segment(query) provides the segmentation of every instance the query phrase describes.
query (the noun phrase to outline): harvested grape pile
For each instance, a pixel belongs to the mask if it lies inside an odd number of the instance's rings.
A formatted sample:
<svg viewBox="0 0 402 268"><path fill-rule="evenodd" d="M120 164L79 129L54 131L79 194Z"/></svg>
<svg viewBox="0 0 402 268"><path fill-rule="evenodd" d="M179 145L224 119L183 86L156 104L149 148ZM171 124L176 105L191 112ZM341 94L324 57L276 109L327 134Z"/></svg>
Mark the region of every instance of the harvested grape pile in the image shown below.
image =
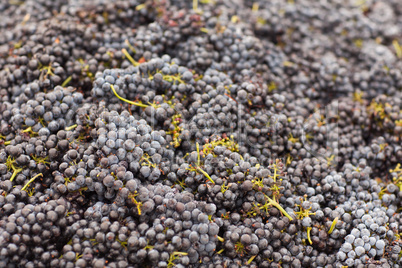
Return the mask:
<svg viewBox="0 0 402 268"><path fill-rule="evenodd" d="M130 0L126 1L44 0L3 0L0 6L0 267L231 267L402 267L402 144L402 5L400 0L252 0Z"/></svg>

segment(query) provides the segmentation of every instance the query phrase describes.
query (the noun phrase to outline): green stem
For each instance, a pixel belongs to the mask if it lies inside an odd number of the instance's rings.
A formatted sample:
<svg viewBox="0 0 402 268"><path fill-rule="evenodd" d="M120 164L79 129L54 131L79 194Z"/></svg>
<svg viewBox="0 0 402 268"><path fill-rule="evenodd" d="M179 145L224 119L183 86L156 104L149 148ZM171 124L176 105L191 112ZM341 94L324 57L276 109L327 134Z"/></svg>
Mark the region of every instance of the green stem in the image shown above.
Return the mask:
<svg viewBox="0 0 402 268"><path fill-rule="evenodd" d="M197 151L198 162L197 160L197 165L200 166L200 155L199 148L199 144L197 141L196 145Z"/></svg>
<svg viewBox="0 0 402 268"><path fill-rule="evenodd" d="M218 251L217 254L221 254L224 250L225 249L222 249Z"/></svg>
<svg viewBox="0 0 402 268"><path fill-rule="evenodd" d="M121 100L132 105L133 105L145 108L149 106L150 105L143 104L138 102L134 102L126 99L118 95L113 85L110 85L111 88L113 92L116 96L117 97Z"/></svg>
<svg viewBox="0 0 402 268"><path fill-rule="evenodd" d="M310 244L312 245L312 241L310 236L310 232L312 228L313 227L307 227L307 237Z"/></svg>
<svg viewBox="0 0 402 268"><path fill-rule="evenodd" d="M247 262L248 265L254 260L257 255L255 255L251 257Z"/></svg>
<svg viewBox="0 0 402 268"><path fill-rule="evenodd" d="M197 165L197 170L198 170L214 184L215 184L215 183L209 175L203 170L199 167Z"/></svg>
<svg viewBox="0 0 402 268"><path fill-rule="evenodd" d="M185 252L173 252L172 255L174 256L181 255L186 256L189 254Z"/></svg>
<svg viewBox="0 0 402 268"><path fill-rule="evenodd" d="M126 57L133 65L134 66L139 66L140 64L132 58L130 54L129 54L125 48L124 48L121 50Z"/></svg>
<svg viewBox="0 0 402 268"><path fill-rule="evenodd" d="M20 131L24 133L31 132L32 131L32 127L28 127L28 128L22 131Z"/></svg>
<svg viewBox="0 0 402 268"><path fill-rule="evenodd" d="M66 87L72 79L72 76L69 76L62 84L61 86L64 87Z"/></svg>
<svg viewBox="0 0 402 268"><path fill-rule="evenodd" d="M26 189L30 184L31 183L37 178L40 176L43 176L43 174L41 173L37 175L30 179L26 185L25 183L25 186L20 190L26 190Z"/></svg>
<svg viewBox="0 0 402 268"><path fill-rule="evenodd" d="M66 127L65 130L68 131L72 130L78 126L79 125L75 124L69 127Z"/></svg>
<svg viewBox="0 0 402 268"><path fill-rule="evenodd" d="M138 11L146 7L146 5L145 4L141 4L137 6L136 6L135 10L136 8L136 11Z"/></svg>
<svg viewBox="0 0 402 268"><path fill-rule="evenodd" d="M184 84L185 83L180 77L176 77L172 75L164 75L163 78L163 80L170 82L177 81L180 83Z"/></svg>
<svg viewBox="0 0 402 268"><path fill-rule="evenodd" d="M135 54L136 52L135 48L129 43L128 39L126 39L125 42L131 51Z"/></svg>
<svg viewBox="0 0 402 268"><path fill-rule="evenodd" d="M331 234L335 228L336 224L338 221L338 217L336 217L333 221L331 225L330 230L329 229L328 234Z"/></svg>
<svg viewBox="0 0 402 268"><path fill-rule="evenodd" d="M11 178L10 179L11 183L13 181L17 174L23 170L22 168L17 168L13 166L15 165L12 165L13 173Z"/></svg>
<svg viewBox="0 0 402 268"><path fill-rule="evenodd" d="M278 209L291 221L294 219L281 207L281 205L274 200L270 198L267 196L265 197L268 199L269 203L270 204L274 206Z"/></svg>

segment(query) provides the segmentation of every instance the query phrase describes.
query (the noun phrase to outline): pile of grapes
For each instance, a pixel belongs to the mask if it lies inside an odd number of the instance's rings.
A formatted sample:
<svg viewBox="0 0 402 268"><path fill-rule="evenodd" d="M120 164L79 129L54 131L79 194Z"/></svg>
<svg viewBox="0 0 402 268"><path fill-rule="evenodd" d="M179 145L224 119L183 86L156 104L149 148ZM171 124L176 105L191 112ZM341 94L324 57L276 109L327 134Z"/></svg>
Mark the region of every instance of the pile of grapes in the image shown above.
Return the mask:
<svg viewBox="0 0 402 268"><path fill-rule="evenodd" d="M139 267L200 267L204 268L245 267L402 267L402 5L400 0L192 0L120 0L116 1L94 0L3 0L0 7L0 267Z"/></svg>

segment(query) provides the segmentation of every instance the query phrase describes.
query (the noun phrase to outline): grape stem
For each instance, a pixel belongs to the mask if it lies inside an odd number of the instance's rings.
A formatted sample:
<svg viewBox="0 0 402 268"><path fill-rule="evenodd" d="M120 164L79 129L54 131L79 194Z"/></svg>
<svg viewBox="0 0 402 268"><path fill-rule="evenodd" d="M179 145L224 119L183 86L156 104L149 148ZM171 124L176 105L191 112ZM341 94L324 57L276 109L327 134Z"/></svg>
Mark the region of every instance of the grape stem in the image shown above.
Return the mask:
<svg viewBox="0 0 402 268"><path fill-rule="evenodd" d="M214 184L215 184L214 180L207 174L209 173L207 173L199 167L198 166L196 167L197 169L198 170Z"/></svg>
<svg viewBox="0 0 402 268"><path fill-rule="evenodd" d="M43 176L43 174L41 173L31 178L25 185L21 190L26 190L31 183L37 178L41 176Z"/></svg>
<svg viewBox="0 0 402 268"><path fill-rule="evenodd" d="M250 257L248 261L247 262L248 265L251 264L251 263L255 258L257 255L253 255L255 256Z"/></svg>
<svg viewBox="0 0 402 268"><path fill-rule="evenodd" d="M331 234L335 228L336 224L338 221L338 217L336 217L333 221L330 228L328 232L328 234Z"/></svg>
<svg viewBox="0 0 402 268"><path fill-rule="evenodd" d="M307 237L310 244L312 245L312 241L310 236L310 232L312 228L313 227L307 227Z"/></svg>
<svg viewBox="0 0 402 268"><path fill-rule="evenodd" d="M265 195L268 200L268 204L270 204L274 206L279 210L291 221L294 219L282 208L282 206L273 199L272 199L269 197Z"/></svg>
<svg viewBox="0 0 402 268"><path fill-rule="evenodd" d="M75 124L69 127L66 127L65 130L68 131L72 130L78 126L79 125Z"/></svg>
<svg viewBox="0 0 402 268"><path fill-rule="evenodd" d="M138 102L131 101L124 98L118 95L113 85L110 85L111 88L116 97L125 102L129 104L134 105L136 106L145 108L149 106L150 105L148 105Z"/></svg>
<svg viewBox="0 0 402 268"><path fill-rule="evenodd" d="M141 65L136 61L134 60L125 48L124 48L121 50L122 52L126 57L133 65L134 66L136 66Z"/></svg>
<svg viewBox="0 0 402 268"><path fill-rule="evenodd" d="M10 179L11 183L13 181L17 174L23 170L22 168L17 168L13 165L12 164L13 173L11 178Z"/></svg>
<svg viewBox="0 0 402 268"><path fill-rule="evenodd" d="M72 79L72 76L68 76L70 77L67 77L65 81L63 82L61 86L64 87L65 87L69 84Z"/></svg>

